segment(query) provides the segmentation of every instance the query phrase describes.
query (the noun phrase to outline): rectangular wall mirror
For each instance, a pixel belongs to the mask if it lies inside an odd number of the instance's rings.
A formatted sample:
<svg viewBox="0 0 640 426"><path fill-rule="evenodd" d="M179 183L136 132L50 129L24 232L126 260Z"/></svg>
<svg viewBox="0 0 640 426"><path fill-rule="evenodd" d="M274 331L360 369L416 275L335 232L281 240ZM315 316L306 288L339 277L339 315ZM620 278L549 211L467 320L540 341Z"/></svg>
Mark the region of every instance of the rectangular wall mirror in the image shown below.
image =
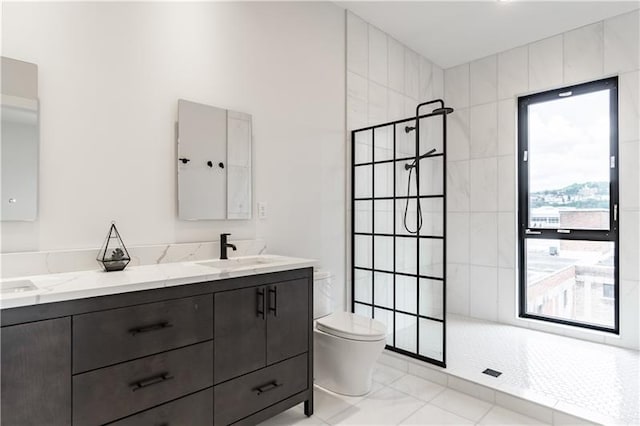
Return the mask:
<svg viewBox="0 0 640 426"><path fill-rule="evenodd" d="M39 126L39 105L38 98L37 65L8 58L2 57L1 62L2 71L1 122L1 201L0 208L2 221L33 221L37 219L38 199Z"/></svg>
<svg viewBox="0 0 640 426"><path fill-rule="evenodd" d="M179 99L178 104L178 217L183 220L201 220L250 219L252 215L252 115Z"/></svg>

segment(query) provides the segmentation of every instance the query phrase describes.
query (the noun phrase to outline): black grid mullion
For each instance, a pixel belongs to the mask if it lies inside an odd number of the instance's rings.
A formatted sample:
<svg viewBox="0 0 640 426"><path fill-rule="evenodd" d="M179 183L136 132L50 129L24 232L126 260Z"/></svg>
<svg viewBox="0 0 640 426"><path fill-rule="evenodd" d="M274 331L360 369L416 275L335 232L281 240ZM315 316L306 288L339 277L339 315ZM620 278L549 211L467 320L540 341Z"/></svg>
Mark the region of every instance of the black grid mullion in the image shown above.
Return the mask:
<svg viewBox="0 0 640 426"><path fill-rule="evenodd" d="M371 239L371 264L372 268L371 277L371 294L372 306L376 305L375 304L375 256L375 238L372 234ZM375 166L371 165L372 172L371 191L372 200L371 203L371 227L372 233L375 229ZM372 163L375 163L375 129L372 130L371 145L371 153ZM373 306L371 312L372 318L375 318L375 309Z"/></svg>
<svg viewBox="0 0 640 426"><path fill-rule="evenodd" d="M392 158L394 159L393 166L393 199L392 203L393 215L393 251L392 249L393 257L393 312L394 310L393 319L393 346L396 347L396 314L395 316L396 308L396 238L395 234L397 233L396 228L396 224L397 220L396 215L396 169L397 165L396 158L396 123L393 126L393 151Z"/></svg>

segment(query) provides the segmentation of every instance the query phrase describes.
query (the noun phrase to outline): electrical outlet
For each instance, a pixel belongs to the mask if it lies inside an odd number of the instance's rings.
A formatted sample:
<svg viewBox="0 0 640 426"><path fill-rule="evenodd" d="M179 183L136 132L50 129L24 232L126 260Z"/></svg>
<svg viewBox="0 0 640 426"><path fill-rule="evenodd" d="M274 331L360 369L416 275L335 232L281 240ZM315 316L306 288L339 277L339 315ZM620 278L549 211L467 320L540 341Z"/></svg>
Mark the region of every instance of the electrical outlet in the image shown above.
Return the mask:
<svg viewBox="0 0 640 426"><path fill-rule="evenodd" d="M266 219L267 217L267 203L265 202L258 202L257 204L258 214L258 218L261 219Z"/></svg>

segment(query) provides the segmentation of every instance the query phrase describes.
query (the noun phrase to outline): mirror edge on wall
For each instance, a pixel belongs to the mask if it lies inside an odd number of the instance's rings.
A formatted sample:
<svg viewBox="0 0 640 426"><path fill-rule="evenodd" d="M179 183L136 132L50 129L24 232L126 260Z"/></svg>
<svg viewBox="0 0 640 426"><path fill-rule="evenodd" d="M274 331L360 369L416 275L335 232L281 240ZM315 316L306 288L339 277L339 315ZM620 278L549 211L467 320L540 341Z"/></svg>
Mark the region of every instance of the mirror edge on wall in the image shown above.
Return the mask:
<svg viewBox="0 0 640 426"><path fill-rule="evenodd" d="M40 119L40 103L38 97L38 68L37 64L27 62L2 56L1 61L2 74L1 91L2 119L3 123L2 186L0 220L4 222L35 222L38 218L39 203ZM23 128L21 132L24 138L20 145L23 150L8 158L9 148L7 140L14 140L6 135L12 127L8 127L9 117L13 117L12 124L28 124L27 128ZM15 174L15 180L7 174ZM11 183L16 181L20 182L19 186ZM26 143L33 140L32 144Z"/></svg>

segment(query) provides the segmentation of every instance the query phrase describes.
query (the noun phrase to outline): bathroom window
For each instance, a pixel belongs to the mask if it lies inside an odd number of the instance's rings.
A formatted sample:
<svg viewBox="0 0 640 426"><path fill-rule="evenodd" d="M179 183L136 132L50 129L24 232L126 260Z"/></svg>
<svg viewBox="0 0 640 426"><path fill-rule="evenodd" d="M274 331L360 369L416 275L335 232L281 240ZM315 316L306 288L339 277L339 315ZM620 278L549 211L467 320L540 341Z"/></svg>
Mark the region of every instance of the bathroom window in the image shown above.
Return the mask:
<svg viewBox="0 0 640 426"><path fill-rule="evenodd" d="M619 328L618 251L618 124L617 77L521 97L518 103L518 124L519 288L519 317L529 318L617 333Z"/></svg>

